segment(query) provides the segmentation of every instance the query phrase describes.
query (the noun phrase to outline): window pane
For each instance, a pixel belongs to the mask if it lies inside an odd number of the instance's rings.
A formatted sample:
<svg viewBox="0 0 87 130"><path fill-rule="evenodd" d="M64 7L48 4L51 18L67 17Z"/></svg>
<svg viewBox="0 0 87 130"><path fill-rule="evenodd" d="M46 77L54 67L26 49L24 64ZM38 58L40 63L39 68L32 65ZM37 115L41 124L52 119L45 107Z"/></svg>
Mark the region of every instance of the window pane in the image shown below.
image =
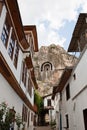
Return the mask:
<svg viewBox="0 0 87 130"><path fill-rule="evenodd" d="M8 53L12 60L13 57L13 54L15 45L15 41L12 37L9 44Z"/></svg>
<svg viewBox="0 0 87 130"><path fill-rule="evenodd" d="M6 24L4 24L3 31L2 32L1 39L4 45L7 47L8 38L9 34L9 31Z"/></svg>
<svg viewBox="0 0 87 130"><path fill-rule="evenodd" d="M17 69L18 58L19 52L19 47L17 43L16 44L14 57L14 64Z"/></svg>
<svg viewBox="0 0 87 130"><path fill-rule="evenodd" d="M1 39L3 43L5 46L6 48L7 46L7 44L10 30L10 24L8 20L8 16L7 14L6 18L3 28L1 36Z"/></svg>

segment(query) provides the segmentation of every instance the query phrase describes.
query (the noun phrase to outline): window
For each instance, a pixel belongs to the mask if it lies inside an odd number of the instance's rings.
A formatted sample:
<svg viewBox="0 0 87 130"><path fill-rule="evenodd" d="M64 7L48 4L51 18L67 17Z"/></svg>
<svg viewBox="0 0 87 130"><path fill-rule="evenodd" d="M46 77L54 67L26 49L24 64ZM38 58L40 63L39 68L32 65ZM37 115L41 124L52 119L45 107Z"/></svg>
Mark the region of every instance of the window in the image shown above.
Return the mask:
<svg viewBox="0 0 87 130"><path fill-rule="evenodd" d="M66 99L67 101L70 97L70 85L68 84L66 88Z"/></svg>
<svg viewBox="0 0 87 130"><path fill-rule="evenodd" d="M22 83L23 81L25 88L26 86L27 74L27 67L24 61L23 60L23 64L22 75Z"/></svg>
<svg viewBox="0 0 87 130"><path fill-rule="evenodd" d="M74 72L73 77L75 81L76 79L76 74Z"/></svg>
<svg viewBox="0 0 87 130"><path fill-rule="evenodd" d="M86 109L84 110L83 111L84 122L85 130L87 130L87 109Z"/></svg>
<svg viewBox="0 0 87 130"><path fill-rule="evenodd" d="M32 83L30 78L28 78L28 91L30 95L31 97L32 95Z"/></svg>
<svg viewBox="0 0 87 130"><path fill-rule="evenodd" d="M10 30L10 26L7 18L6 16L6 20L4 25L3 28L1 36L1 39L2 41L5 46L6 47L7 47L8 39Z"/></svg>
<svg viewBox="0 0 87 130"><path fill-rule="evenodd" d="M66 128L69 128L69 120L68 115L69 114L65 115L66 119Z"/></svg>
<svg viewBox="0 0 87 130"><path fill-rule="evenodd" d="M18 56L19 52L19 47L17 43L16 44L14 57L14 64L17 69Z"/></svg>
<svg viewBox="0 0 87 130"><path fill-rule="evenodd" d="M0 0L0 16L2 11L3 5L3 0Z"/></svg>
<svg viewBox="0 0 87 130"><path fill-rule="evenodd" d="M15 43L15 39L12 37L11 37L8 50L8 53L12 60L14 51Z"/></svg>
<svg viewBox="0 0 87 130"><path fill-rule="evenodd" d="M28 111L28 122L27 127L29 127L30 119L30 111Z"/></svg>
<svg viewBox="0 0 87 130"><path fill-rule="evenodd" d="M51 106L51 99L48 99L47 101L47 105L50 106Z"/></svg>
<svg viewBox="0 0 87 130"><path fill-rule="evenodd" d="M23 104L22 113L22 121L23 121L27 122L27 115L28 111L27 107Z"/></svg>
<svg viewBox="0 0 87 130"><path fill-rule="evenodd" d="M31 121L33 121L33 113L31 113Z"/></svg>

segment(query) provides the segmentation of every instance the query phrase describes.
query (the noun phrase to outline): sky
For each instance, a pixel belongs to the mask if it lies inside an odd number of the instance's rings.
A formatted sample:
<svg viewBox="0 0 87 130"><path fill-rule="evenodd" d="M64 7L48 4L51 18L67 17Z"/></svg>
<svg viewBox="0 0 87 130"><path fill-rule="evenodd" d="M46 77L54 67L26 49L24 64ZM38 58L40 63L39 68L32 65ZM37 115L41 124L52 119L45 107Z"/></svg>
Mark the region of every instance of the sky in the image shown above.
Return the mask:
<svg viewBox="0 0 87 130"><path fill-rule="evenodd" d="M38 40L38 44L39 48L42 46L49 46L50 44L54 44L62 46L66 50L67 50L71 40L73 31L79 15L79 13L87 13L87 0L24 0L18 0L19 7L21 15L23 25L36 25L37 31Z"/></svg>

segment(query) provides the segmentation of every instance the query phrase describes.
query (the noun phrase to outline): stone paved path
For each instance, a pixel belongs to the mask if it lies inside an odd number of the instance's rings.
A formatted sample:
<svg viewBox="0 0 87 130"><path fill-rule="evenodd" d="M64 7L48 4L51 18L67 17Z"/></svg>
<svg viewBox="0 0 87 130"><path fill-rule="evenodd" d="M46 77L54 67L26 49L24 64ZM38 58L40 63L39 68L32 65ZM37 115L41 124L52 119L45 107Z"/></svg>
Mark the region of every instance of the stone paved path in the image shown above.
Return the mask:
<svg viewBox="0 0 87 130"><path fill-rule="evenodd" d="M36 129L34 130L51 130L50 126L40 126L36 127Z"/></svg>

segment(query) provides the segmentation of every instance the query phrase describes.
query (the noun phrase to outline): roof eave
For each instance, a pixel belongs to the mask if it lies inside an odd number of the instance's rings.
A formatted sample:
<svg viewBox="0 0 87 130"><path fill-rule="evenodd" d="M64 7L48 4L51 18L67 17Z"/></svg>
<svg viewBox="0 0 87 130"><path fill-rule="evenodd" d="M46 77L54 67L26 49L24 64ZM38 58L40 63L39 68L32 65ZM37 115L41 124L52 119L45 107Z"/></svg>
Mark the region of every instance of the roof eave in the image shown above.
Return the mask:
<svg viewBox="0 0 87 130"><path fill-rule="evenodd" d="M80 37L81 33L85 26L86 28L86 25L87 27L85 18L87 17L87 13L80 13L80 14L77 21L73 34L70 44L68 48L68 52L79 52L80 50L78 48L78 41ZM82 49L83 49L83 48L82 47Z"/></svg>

